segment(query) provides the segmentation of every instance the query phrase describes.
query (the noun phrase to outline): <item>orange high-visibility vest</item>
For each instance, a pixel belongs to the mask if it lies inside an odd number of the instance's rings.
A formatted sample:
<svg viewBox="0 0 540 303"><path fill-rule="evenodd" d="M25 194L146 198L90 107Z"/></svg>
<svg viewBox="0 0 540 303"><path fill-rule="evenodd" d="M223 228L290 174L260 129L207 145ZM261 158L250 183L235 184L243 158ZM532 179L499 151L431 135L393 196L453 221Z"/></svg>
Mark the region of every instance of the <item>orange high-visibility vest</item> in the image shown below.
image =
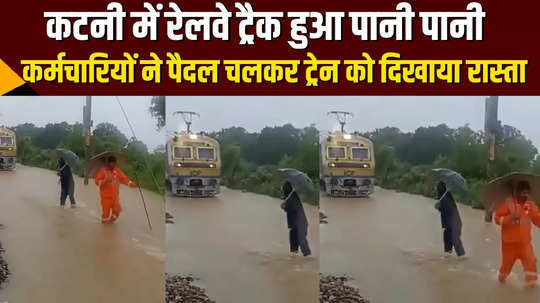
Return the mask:
<svg viewBox="0 0 540 303"><path fill-rule="evenodd" d="M126 175L122 171L122 170L116 167L112 169L106 167L102 167L98 172L95 178L95 182L98 187L99 185L100 192L100 196L102 201L110 201L116 204L119 200L119 184L131 185L132 183ZM104 180L108 179L112 179L112 183L108 183Z"/></svg>
<svg viewBox="0 0 540 303"><path fill-rule="evenodd" d="M536 204L532 201L527 201L523 203L518 203L514 198L510 198L500 205L495 214L495 223L501 226L502 242L505 244L527 244L531 242L531 223L540 228L540 213ZM516 222L512 222L511 217L512 214L516 214L520 219Z"/></svg>

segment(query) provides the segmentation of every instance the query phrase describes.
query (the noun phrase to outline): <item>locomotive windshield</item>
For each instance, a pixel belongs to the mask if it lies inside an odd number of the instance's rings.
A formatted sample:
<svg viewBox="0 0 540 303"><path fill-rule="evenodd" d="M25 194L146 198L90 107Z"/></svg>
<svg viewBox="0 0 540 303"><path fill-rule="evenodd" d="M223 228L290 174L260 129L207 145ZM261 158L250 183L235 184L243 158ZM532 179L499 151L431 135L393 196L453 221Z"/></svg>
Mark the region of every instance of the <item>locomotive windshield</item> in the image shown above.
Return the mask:
<svg viewBox="0 0 540 303"><path fill-rule="evenodd" d="M352 153L352 157L354 160L358 160L365 161L369 160L369 152L367 148L353 148L351 149Z"/></svg>
<svg viewBox="0 0 540 303"><path fill-rule="evenodd" d="M174 157L177 158L192 158L191 152L191 148L189 147L175 147L174 150Z"/></svg>
<svg viewBox="0 0 540 303"><path fill-rule="evenodd" d="M215 152L213 148L198 148L198 156L199 160L215 160Z"/></svg>
<svg viewBox="0 0 540 303"><path fill-rule="evenodd" d="M0 138L0 144L3 145L13 145L13 138L11 137L3 136L1 137Z"/></svg>
<svg viewBox="0 0 540 303"><path fill-rule="evenodd" d="M343 147L328 147L327 152L328 150L328 158L345 158L345 148Z"/></svg>

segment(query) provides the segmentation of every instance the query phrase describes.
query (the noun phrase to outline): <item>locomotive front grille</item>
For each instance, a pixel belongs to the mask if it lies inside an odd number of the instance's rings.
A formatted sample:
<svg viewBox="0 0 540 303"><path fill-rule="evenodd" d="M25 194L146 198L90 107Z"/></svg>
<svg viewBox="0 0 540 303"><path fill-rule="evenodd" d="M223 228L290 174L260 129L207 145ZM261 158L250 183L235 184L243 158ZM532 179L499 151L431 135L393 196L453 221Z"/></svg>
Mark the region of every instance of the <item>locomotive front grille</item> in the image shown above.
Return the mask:
<svg viewBox="0 0 540 303"><path fill-rule="evenodd" d="M356 179L345 179L343 182L343 186L346 187L356 187L357 185Z"/></svg>
<svg viewBox="0 0 540 303"><path fill-rule="evenodd" d="M203 186L203 182L202 179L191 179L189 183L189 186L194 187L201 187Z"/></svg>

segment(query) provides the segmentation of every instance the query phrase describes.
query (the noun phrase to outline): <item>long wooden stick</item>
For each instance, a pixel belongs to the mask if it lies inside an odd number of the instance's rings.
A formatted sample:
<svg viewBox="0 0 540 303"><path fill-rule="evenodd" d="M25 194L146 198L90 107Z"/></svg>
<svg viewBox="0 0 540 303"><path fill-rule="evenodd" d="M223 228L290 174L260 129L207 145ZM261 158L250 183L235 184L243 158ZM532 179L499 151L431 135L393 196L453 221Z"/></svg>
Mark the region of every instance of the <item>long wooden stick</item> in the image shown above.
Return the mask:
<svg viewBox="0 0 540 303"><path fill-rule="evenodd" d="M141 200L143 204L147 220L150 231L152 230L152 226L151 223L147 209L144 197L142 190L140 186L139 180L136 171L135 173L135 178L138 186L136 187L140 190L139 191L141 198Z"/></svg>

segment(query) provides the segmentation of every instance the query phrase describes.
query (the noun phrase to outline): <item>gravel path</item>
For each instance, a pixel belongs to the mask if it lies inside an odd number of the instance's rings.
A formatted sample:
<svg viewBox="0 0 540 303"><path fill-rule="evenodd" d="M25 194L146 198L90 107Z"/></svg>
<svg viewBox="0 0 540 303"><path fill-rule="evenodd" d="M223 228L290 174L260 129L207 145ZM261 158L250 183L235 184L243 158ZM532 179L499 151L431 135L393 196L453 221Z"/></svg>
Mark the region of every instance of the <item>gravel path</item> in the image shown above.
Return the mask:
<svg viewBox="0 0 540 303"><path fill-rule="evenodd" d="M359 294L359 290L346 284L346 283L350 278L346 276L332 276L320 275L320 292L319 303L368 303L370 302Z"/></svg>
<svg viewBox="0 0 540 303"><path fill-rule="evenodd" d="M190 276L181 276L177 275L173 276L166 275L166 303L216 303L206 295L206 290L200 287L196 286L192 284L195 279Z"/></svg>
<svg viewBox="0 0 540 303"><path fill-rule="evenodd" d="M9 275L9 271L7 262L3 259L4 250L0 241L0 288L3 286Z"/></svg>

